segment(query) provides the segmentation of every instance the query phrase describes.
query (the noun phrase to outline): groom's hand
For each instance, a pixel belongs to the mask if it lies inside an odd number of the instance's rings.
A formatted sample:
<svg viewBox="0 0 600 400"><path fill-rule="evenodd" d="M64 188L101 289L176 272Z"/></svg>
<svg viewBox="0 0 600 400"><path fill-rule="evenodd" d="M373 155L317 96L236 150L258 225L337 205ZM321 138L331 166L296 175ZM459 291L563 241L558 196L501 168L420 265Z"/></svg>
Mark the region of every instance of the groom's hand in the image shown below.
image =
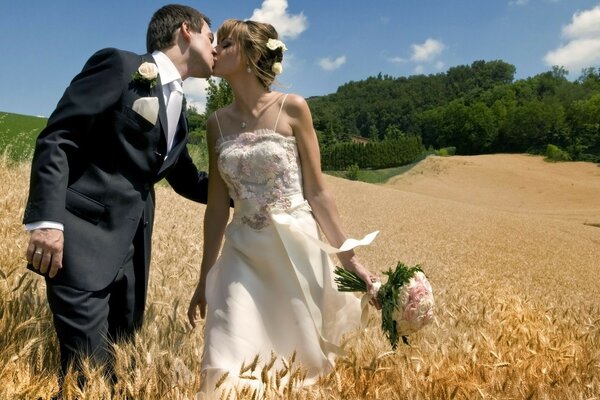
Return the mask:
<svg viewBox="0 0 600 400"><path fill-rule="evenodd" d="M62 263L64 243L64 239L63 230L44 228L31 231L29 243L26 254L27 262L37 271L42 274L48 273L49 278L53 278L62 267Z"/></svg>

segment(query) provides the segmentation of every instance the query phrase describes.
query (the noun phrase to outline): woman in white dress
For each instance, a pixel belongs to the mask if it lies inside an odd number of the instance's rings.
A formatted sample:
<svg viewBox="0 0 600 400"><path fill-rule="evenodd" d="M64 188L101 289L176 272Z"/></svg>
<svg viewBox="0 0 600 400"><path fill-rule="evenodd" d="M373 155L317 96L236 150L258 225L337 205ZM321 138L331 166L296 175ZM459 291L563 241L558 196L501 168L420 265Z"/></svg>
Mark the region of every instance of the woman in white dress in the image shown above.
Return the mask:
<svg viewBox="0 0 600 400"><path fill-rule="evenodd" d="M195 327L198 317L206 318L204 349L202 363L202 393L210 398L218 381L220 388L261 383L261 367L257 367L258 377L239 376L242 363L249 365L258 354L260 366L270 362L272 354L278 358L269 372L273 373L283 366L282 360L296 354L295 362L307 373L303 384L310 384L333 367L336 355L344 354L339 346L342 334L360 326L360 301L353 294L337 292L332 275L333 266L328 255L336 253L343 267L358 274L372 291L377 278L364 267L352 250L355 246L370 243L378 232L373 232L361 240L348 239L342 229L338 212L330 191L326 187L321 172L318 142L307 103L301 96L269 90L277 74L281 72L284 47L272 25L250 21L228 20L219 29L214 75L226 79L234 92L234 102L209 116L207 135L209 151L209 199L205 215L203 255L199 281L188 308L189 322ZM230 197L235 201L233 219L228 226ZM319 226L329 242L319 240Z"/></svg>

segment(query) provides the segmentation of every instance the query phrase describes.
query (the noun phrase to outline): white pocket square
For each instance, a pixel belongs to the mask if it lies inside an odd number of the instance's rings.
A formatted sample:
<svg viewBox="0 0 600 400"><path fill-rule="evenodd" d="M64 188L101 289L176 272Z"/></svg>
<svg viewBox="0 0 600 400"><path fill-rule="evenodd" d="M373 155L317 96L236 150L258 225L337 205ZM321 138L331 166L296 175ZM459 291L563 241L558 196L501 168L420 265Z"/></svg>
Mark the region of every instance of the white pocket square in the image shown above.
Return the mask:
<svg viewBox="0 0 600 400"><path fill-rule="evenodd" d="M158 97L143 97L134 101L132 108L134 111L143 117L153 125L156 123L158 116L159 108Z"/></svg>

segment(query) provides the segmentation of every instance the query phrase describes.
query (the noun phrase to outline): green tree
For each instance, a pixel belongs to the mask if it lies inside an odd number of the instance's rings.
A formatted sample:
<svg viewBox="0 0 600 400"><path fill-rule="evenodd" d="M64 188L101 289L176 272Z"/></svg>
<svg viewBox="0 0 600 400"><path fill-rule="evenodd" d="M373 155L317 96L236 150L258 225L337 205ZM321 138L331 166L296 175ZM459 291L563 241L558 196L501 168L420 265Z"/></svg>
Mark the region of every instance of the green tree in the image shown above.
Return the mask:
<svg viewBox="0 0 600 400"><path fill-rule="evenodd" d="M385 130L385 135L384 140L396 140L402 138L405 134L400 128L398 125L388 125L386 129Z"/></svg>
<svg viewBox="0 0 600 400"><path fill-rule="evenodd" d="M458 153L471 154L508 151L513 152L534 151L542 154L549 143L568 151L572 158L591 160L600 152L598 141L598 122L595 116L600 114L591 98L600 93L600 68L586 68L574 83L567 80L568 73L563 67L555 66L548 71L525 79L513 80L516 70L514 66L501 60L486 61L478 60L469 65L459 65L439 74L396 77L381 74L359 81L348 82L329 95L307 99L313 113L314 122L322 148L347 142L350 135L360 135L376 141L386 141L397 136L401 132L422 137L424 146L443 147L456 147ZM352 148L353 153L336 150L331 157L336 160L379 157L383 160L388 158L391 147L367 146L364 150Z"/></svg>
<svg viewBox="0 0 600 400"><path fill-rule="evenodd" d="M207 99L207 103L206 107L205 116L207 117L212 114L216 110L225 106L233 102L233 93L229 85L225 79L221 79L217 82L214 78L208 78Z"/></svg>
<svg viewBox="0 0 600 400"><path fill-rule="evenodd" d="M186 112L187 121L188 125L188 131L200 130L204 130L206 126L206 116L204 113L200 114L194 106L188 106Z"/></svg>
<svg viewBox="0 0 600 400"><path fill-rule="evenodd" d="M470 154L487 153L491 151L498 135L498 128L493 113L484 103L480 102L468 106L461 101L457 100L450 103L444 110L442 124L439 128L440 132L437 144L441 147L446 147L455 146L458 154Z"/></svg>
<svg viewBox="0 0 600 400"><path fill-rule="evenodd" d="M588 160L597 162L600 161L600 92L585 100L574 101L566 114L572 128L572 136L569 151L575 158Z"/></svg>
<svg viewBox="0 0 600 400"><path fill-rule="evenodd" d="M567 134L568 130L566 126L565 116L565 112L561 105L554 101L546 101L535 100L525 103L517 107L511 115L506 140L510 151L526 151L543 152L547 144L553 142L559 145Z"/></svg>

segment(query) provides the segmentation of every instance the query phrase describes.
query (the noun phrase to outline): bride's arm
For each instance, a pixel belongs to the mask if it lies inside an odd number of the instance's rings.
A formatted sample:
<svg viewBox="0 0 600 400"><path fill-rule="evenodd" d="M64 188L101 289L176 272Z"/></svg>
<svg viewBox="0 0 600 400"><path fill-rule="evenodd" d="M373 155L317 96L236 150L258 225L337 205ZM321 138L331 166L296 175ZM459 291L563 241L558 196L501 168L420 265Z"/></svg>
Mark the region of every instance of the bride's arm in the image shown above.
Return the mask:
<svg viewBox="0 0 600 400"><path fill-rule="evenodd" d="M229 215L230 199L226 185L221 176L217 167L216 142L219 136L219 132L216 123L214 115L211 115L207 124L207 140L209 160L209 171L208 200L204 220L204 235L203 250L199 280L188 309L188 317L192 327L195 327L199 310L201 318L205 318L206 302L205 292L206 286L206 278L209 271L216 262L222 242Z"/></svg>
<svg viewBox="0 0 600 400"><path fill-rule="evenodd" d="M286 104L286 110L290 125L296 138L300 159L303 181L304 195L311 207L316 220L330 244L339 248L347 238L343 230L337 207L332 194L326 186L321 170L319 145L313 126L312 117L306 101L301 96L289 95ZM372 278L378 279L375 275L371 274L361 263L353 250L338 253L339 259L345 269L358 274L367 285L369 291L373 291Z"/></svg>

